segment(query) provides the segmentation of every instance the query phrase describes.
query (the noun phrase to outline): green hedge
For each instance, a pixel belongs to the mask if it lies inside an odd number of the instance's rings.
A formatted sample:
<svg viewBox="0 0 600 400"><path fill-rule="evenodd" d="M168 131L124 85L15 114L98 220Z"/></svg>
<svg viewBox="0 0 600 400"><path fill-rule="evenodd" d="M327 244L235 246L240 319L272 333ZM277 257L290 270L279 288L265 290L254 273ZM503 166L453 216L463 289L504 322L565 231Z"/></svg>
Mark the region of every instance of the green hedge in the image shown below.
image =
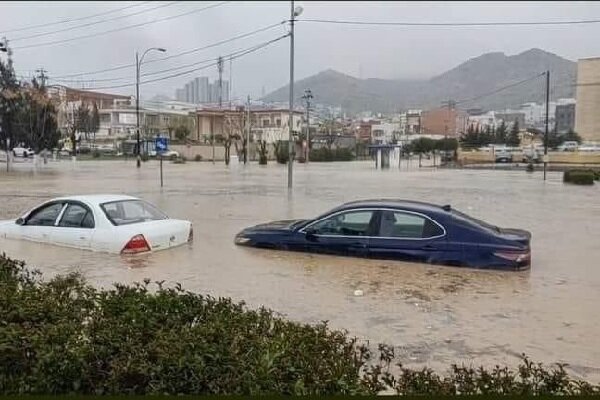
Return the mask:
<svg viewBox="0 0 600 400"><path fill-rule="evenodd" d="M599 179L597 175L593 170L577 169L572 169L564 171L563 178L563 182L576 184L583 185L593 185L595 180Z"/></svg>
<svg viewBox="0 0 600 400"><path fill-rule="evenodd" d="M397 376L387 372L394 357L393 349L380 345L378 357L344 332L330 330L325 324L307 325L288 321L267 309L252 310L227 298L215 298L184 291L178 284L173 288L164 288L162 282L127 285L117 284L110 290L100 290L89 285L78 275L59 276L44 282L39 273L30 270L22 263L0 256L0 394L261 394L373 394L389 388L400 394L464 394L487 393L520 394L600 394L600 387L568 377L561 365L548 370L525 359L517 372L498 367L491 371L454 366L445 378L428 369L412 370L401 367Z"/></svg>
<svg viewBox="0 0 600 400"><path fill-rule="evenodd" d="M351 161L355 159L354 155L351 149L345 148L329 149L324 147L317 149L312 149L310 152L310 161L319 162L345 161Z"/></svg>

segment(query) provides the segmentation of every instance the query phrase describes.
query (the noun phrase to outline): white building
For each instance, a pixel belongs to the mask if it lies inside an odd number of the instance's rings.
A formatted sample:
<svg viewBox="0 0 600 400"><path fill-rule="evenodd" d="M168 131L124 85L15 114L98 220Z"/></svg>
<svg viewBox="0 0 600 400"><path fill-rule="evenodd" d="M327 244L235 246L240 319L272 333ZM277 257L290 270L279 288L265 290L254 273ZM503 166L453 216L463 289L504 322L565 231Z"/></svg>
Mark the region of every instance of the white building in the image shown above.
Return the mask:
<svg viewBox="0 0 600 400"><path fill-rule="evenodd" d="M264 140L268 143L274 143L280 140L288 140L289 136L289 109L258 109L260 110L251 109L252 132L254 140ZM302 126L303 112L298 110L293 112L293 128L295 135L301 132Z"/></svg>
<svg viewBox="0 0 600 400"><path fill-rule="evenodd" d="M400 123L380 122L371 126L371 131L372 135L371 139L371 143L376 144L388 144L392 143L396 140L398 140L401 134L400 129Z"/></svg>

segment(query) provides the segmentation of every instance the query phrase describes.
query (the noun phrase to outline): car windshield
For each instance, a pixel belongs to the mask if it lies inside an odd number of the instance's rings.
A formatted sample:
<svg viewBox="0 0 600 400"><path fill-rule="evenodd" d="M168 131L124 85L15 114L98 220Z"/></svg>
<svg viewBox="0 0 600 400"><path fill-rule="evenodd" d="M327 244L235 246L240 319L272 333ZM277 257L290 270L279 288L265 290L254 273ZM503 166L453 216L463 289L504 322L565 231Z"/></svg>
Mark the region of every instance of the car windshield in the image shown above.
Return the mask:
<svg viewBox="0 0 600 400"><path fill-rule="evenodd" d="M100 205L103 211L112 224L117 226L144 222L156 220L161 220L169 218L165 214L152 205L141 200L125 200L121 201L108 202Z"/></svg>
<svg viewBox="0 0 600 400"><path fill-rule="evenodd" d="M472 217L468 215L456 210L452 210L452 212L453 216L454 216L467 221L471 223L473 223L486 229L490 230L494 232L500 232L500 228L494 225L492 225L481 220Z"/></svg>

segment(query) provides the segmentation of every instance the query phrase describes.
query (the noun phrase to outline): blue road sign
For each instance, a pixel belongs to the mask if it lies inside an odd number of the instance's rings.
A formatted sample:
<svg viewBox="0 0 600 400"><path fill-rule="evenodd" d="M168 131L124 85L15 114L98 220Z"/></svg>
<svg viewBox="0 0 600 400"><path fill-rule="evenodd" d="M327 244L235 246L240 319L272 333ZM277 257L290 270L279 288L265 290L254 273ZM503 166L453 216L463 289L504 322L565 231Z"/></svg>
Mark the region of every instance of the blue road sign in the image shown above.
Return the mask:
<svg viewBox="0 0 600 400"><path fill-rule="evenodd" d="M158 154L163 153L167 151L168 149L168 141L166 137L157 137L155 141L155 149Z"/></svg>

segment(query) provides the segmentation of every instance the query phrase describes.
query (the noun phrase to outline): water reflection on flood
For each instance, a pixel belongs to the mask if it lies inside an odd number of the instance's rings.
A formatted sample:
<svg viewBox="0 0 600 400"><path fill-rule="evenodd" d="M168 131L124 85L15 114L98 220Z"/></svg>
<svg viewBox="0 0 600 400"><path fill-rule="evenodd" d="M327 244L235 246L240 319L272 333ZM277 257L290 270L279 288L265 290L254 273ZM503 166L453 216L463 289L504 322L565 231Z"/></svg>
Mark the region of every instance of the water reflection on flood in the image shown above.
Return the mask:
<svg viewBox="0 0 600 400"><path fill-rule="evenodd" d="M75 193L129 193L153 202L173 217L189 219L194 223L195 239L194 245L138 257L124 257L0 239L0 249L41 269L46 276L78 270L97 285L108 286L115 282L135 282L147 277L154 281L181 282L186 289L243 300L252 306L265 305L297 320L309 322L328 320L333 327L348 329L351 333L372 342L386 342L398 346L404 363L442 367L454 362L515 363L520 352L542 362L568 362L575 374L592 379L600 379L600 322L596 311L600 298L600 214L599 187L563 186L560 174L552 173L544 184L540 174L517 171L460 171L421 169L375 171L370 163L344 163L296 165L294 192L287 192L284 166L224 166L205 163L165 164L165 188L159 188L158 165L148 162L138 171L132 162L51 163L34 172L30 167L19 165L16 172L0 174L0 218L13 218L46 198ZM387 261L357 259L235 247L232 236L246 226L267 220L312 217L346 201L375 197L402 198L451 204L456 208L495 224L526 229L532 232L533 265L531 271L517 272L482 271ZM355 289L363 290L364 296L354 296Z"/></svg>

